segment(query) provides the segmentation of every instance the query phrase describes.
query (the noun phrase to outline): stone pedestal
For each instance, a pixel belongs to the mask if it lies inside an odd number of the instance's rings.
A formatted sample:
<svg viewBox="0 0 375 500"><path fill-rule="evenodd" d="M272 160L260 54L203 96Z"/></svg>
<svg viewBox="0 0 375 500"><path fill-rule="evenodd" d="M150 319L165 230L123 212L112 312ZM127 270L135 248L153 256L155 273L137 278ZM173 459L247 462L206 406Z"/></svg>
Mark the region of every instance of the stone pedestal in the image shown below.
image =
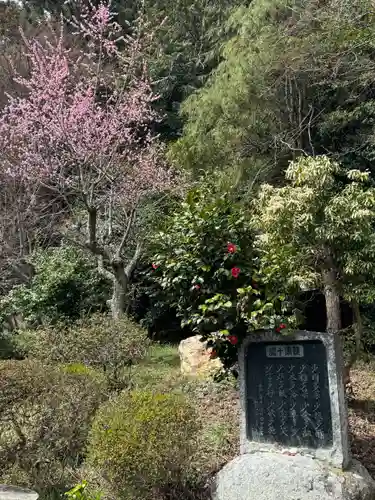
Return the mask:
<svg viewBox="0 0 375 500"><path fill-rule="evenodd" d="M366 469L358 462L354 460L346 472L333 467L327 463L307 456L298 455L292 456L269 452L255 452L239 456L226 465L217 475L212 494L212 500L375 500L375 483L369 475Z"/></svg>

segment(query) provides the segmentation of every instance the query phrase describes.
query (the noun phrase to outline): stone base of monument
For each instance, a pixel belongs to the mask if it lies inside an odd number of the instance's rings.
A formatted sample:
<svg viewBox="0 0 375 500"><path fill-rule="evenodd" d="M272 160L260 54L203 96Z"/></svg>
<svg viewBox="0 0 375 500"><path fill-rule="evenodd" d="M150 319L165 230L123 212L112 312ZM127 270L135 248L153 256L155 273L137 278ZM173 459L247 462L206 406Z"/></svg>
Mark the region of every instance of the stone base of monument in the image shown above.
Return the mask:
<svg viewBox="0 0 375 500"><path fill-rule="evenodd" d="M241 455L230 462L217 474L213 488L212 495L212 500L375 500L375 482L370 476L365 468L358 461L353 461L351 467L346 471L342 471L311 457L300 455L291 456L269 452L255 452Z"/></svg>

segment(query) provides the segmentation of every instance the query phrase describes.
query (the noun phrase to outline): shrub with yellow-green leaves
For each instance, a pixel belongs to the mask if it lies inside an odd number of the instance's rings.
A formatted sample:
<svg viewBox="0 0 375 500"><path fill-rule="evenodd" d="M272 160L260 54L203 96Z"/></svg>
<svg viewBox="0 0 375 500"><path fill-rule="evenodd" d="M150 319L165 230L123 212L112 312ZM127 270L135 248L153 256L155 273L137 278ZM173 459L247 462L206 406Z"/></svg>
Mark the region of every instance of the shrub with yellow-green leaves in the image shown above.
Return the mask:
<svg viewBox="0 0 375 500"><path fill-rule="evenodd" d="M64 324L43 326L35 330L21 332L16 338L17 347L27 356L51 363L79 363L100 370L105 374L112 389L124 388L128 381L124 369L128 367L142 359L146 354L150 343L146 331L126 316L114 321L108 314L96 314L78 321L73 326Z"/></svg>
<svg viewBox="0 0 375 500"><path fill-rule="evenodd" d="M31 360L19 361L3 361L0 366L0 482L17 484L35 489L40 493L63 489L70 484L70 474L83 459L88 435L92 419L107 391L103 379L86 371L72 372L59 366L55 367Z"/></svg>
<svg viewBox="0 0 375 500"><path fill-rule="evenodd" d="M162 492L179 484L188 465L198 430L197 417L194 409L185 397L179 394L155 394L151 392L136 391L125 392L105 404L98 412L95 418L91 432L88 449L88 464L99 470L118 498L137 499L152 499L162 497Z"/></svg>

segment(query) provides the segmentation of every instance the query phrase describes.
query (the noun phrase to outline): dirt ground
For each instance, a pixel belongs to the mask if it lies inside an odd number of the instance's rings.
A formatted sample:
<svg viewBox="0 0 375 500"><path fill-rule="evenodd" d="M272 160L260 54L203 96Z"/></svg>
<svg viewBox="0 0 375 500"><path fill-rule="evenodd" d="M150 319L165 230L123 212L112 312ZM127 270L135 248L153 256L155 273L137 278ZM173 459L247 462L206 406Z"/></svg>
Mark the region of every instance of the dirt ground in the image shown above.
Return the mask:
<svg viewBox="0 0 375 500"><path fill-rule="evenodd" d="M353 457L359 460L368 470L375 480L375 362L372 363L360 366L353 370L351 376L354 395L354 398L349 401L349 420L351 444Z"/></svg>

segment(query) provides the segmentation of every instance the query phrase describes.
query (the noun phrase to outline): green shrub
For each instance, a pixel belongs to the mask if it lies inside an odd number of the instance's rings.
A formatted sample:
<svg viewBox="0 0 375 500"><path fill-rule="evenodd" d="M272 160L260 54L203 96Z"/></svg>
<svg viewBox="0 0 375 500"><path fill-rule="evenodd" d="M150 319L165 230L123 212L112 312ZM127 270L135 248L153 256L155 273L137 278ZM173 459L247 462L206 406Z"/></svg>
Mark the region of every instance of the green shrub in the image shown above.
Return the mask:
<svg viewBox="0 0 375 500"><path fill-rule="evenodd" d="M74 325L48 325L35 330L22 332L14 338L19 349L30 357L50 362L69 364L77 363L103 370L110 383L116 388L121 388L126 382L125 368L137 362L145 356L150 342L145 331L135 323L126 317L116 320L105 314L95 314L88 318L77 321Z"/></svg>
<svg viewBox="0 0 375 500"><path fill-rule="evenodd" d="M56 489L64 490L70 482L70 473L83 459L88 434L93 416L98 407L105 397L106 387L98 378L85 373L68 373L58 367L51 367L31 360L17 361L12 360L0 362L0 481L30 487L40 492Z"/></svg>
<svg viewBox="0 0 375 500"><path fill-rule="evenodd" d="M67 492L66 491L65 496L70 500L101 500L102 496L100 493L92 494L88 493L87 489L87 483L86 481L82 481L82 482L78 484Z"/></svg>
<svg viewBox="0 0 375 500"><path fill-rule="evenodd" d="M75 320L85 314L105 309L108 296L108 284L98 272L96 268L96 263L92 261L81 251L73 247L57 247L35 254L31 260L35 270L35 274L30 284L15 287L0 303L0 316L4 322L8 316L17 315L22 317L27 326L32 326L41 324Z"/></svg>
<svg viewBox="0 0 375 500"><path fill-rule="evenodd" d="M161 497L163 490L179 482L189 462L198 429L197 416L194 409L182 395L172 394L155 394L151 392L134 391L129 393L123 393L115 399L105 404L99 411L93 423L88 450L88 463L99 470L111 485L118 498L135 499L155 499Z"/></svg>
<svg viewBox="0 0 375 500"><path fill-rule="evenodd" d="M6 359L10 359L16 357L16 352L13 335L7 332L0 332L0 360Z"/></svg>

